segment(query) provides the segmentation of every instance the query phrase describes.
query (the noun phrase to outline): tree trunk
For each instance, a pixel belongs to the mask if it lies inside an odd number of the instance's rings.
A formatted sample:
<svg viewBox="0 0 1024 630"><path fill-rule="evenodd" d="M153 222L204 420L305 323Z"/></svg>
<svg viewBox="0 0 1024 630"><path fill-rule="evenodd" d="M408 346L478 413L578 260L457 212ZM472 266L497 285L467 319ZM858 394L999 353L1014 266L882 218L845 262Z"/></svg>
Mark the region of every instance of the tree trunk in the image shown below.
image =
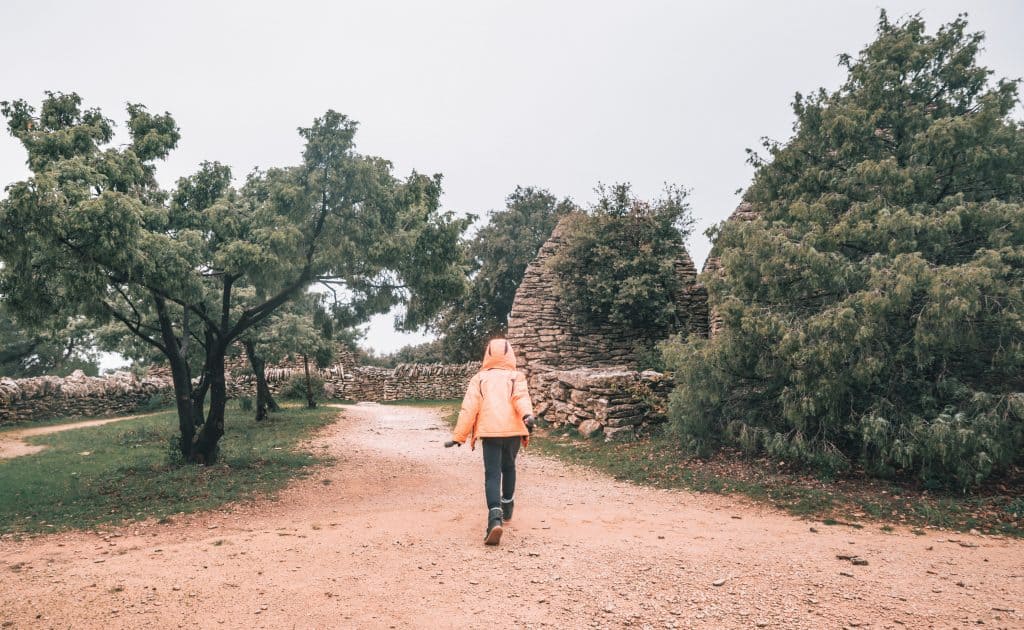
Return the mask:
<svg viewBox="0 0 1024 630"><path fill-rule="evenodd" d="M183 456L190 459L194 440L196 423L193 411L193 393L190 372L187 359L182 353L178 338L174 331L172 323L166 309L166 304L162 298L154 294L154 301L160 325L164 353L170 364L175 395L175 402L178 414L180 435L179 448Z"/></svg>
<svg viewBox="0 0 1024 630"><path fill-rule="evenodd" d="M225 349L219 344L208 351L209 382L210 404L206 420L199 432L192 449L190 460L202 464L211 464L216 461L218 453L218 443L224 432L224 421L226 406Z"/></svg>
<svg viewBox="0 0 1024 630"><path fill-rule="evenodd" d="M211 379L211 368L210 363L211 357L209 349L214 348L216 344L216 340L213 334L209 330L205 330L205 344L206 354L199 383L193 389L192 397L193 413L193 417L196 427L201 426L205 420L205 402L206 396L209 390Z"/></svg>
<svg viewBox="0 0 1024 630"><path fill-rule="evenodd" d="M268 411L278 412L280 409L274 399L267 383L265 373L266 361L256 353L254 342L245 339L242 343L254 374L256 383L255 387L256 411L255 421L259 422L265 419Z"/></svg>
<svg viewBox="0 0 1024 630"><path fill-rule="evenodd" d="M192 387L187 364L180 356L170 359L172 378L175 394L175 399L179 422L180 439L179 450L185 458L189 458L195 434L196 422L193 414L192 393Z"/></svg>
<svg viewBox="0 0 1024 630"><path fill-rule="evenodd" d="M305 372L305 376L307 399L307 407L311 409L316 407L317 405L312 389L308 356L304 354L303 356L303 360Z"/></svg>

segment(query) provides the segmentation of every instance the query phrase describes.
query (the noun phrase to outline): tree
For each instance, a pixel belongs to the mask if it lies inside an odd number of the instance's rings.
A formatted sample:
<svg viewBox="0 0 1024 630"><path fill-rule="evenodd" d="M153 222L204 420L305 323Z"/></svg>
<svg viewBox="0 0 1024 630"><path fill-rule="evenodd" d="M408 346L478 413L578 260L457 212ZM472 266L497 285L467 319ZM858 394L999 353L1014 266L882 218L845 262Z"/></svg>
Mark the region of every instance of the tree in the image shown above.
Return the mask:
<svg viewBox="0 0 1024 630"><path fill-rule="evenodd" d="M528 265L548 238L560 218L576 208L570 199L559 200L547 190L518 186L506 199L506 209L490 214L489 222L480 229L468 245L470 267L469 289L462 300L442 313L436 327L441 336L444 359L455 362L475 361L490 338L505 334L514 296Z"/></svg>
<svg viewBox="0 0 1024 630"><path fill-rule="evenodd" d="M361 348L356 349L357 362L361 365L388 368L394 368L401 364L428 364L445 363L448 359L443 349L443 339L439 338L434 340L413 345L406 345L389 354L377 355L371 350L365 350Z"/></svg>
<svg viewBox="0 0 1024 630"><path fill-rule="evenodd" d="M293 301L277 315L260 339L261 355L275 362L300 356L303 360L305 393L308 408L315 408L317 397L313 390L309 361L312 356L315 366L322 369L330 365L333 358L333 320L324 303L323 294L309 293Z"/></svg>
<svg viewBox="0 0 1024 630"><path fill-rule="evenodd" d="M213 462L223 433L226 396L224 361L229 346L315 282L330 287L340 304L354 313L373 314L403 302L407 305L399 325L414 329L428 322L449 297L461 290L459 236L467 224L439 211L440 178L412 173L406 180L393 176L390 162L354 151L355 122L332 110L298 131L306 143L299 165L252 173L240 190L233 187L228 167L206 162L195 175L181 179L172 194L161 190L154 179L154 161L166 157L181 136L170 114L152 115L142 105L128 104L128 145L112 147L113 123L95 109L83 110L79 95L48 93L39 111L22 100L2 104L10 133L25 146L32 177L7 187L8 196L0 205L0 289L11 309L20 315L82 314L116 321L167 358L173 377L183 454L192 461ZM251 287L261 299L237 309L235 287ZM201 349L202 361L196 385L188 356Z"/></svg>
<svg viewBox="0 0 1024 630"><path fill-rule="evenodd" d="M684 290L676 263L694 224L684 188L669 186L661 198L648 203L632 194L630 184L618 184L609 188L598 186L599 200L588 214L582 214L567 227L562 247L548 260L558 277L556 292L574 316L583 324L599 326L608 323L656 332L669 332L679 328L687 316L677 300Z"/></svg>
<svg viewBox="0 0 1024 630"><path fill-rule="evenodd" d="M94 349L91 323L83 318L72 318L41 325L26 327L12 317L4 304L0 301L0 376L21 378L44 375L65 376L76 370L81 370L92 377L98 374L98 356Z"/></svg>
<svg viewBox="0 0 1024 630"><path fill-rule="evenodd" d="M840 57L849 74L841 89L794 98L794 136L786 143L765 142L771 161L752 155L757 174L746 195L760 218L726 223L713 233L724 271L705 278L712 303L723 319L723 331L708 343L697 340L668 348L680 385L673 398L673 417L692 446L708 448L722 442L831 470L844 470L857 461L876 474L913 473L930 482L970 486L1020 460L1024 451L1024 131L1010 116L1018 102L1017 81L988 82L991 72L974 61L984 36L967 32L963 17L928 35L920 16L893 23L882 12L876 39L855 57Z"/></svg>

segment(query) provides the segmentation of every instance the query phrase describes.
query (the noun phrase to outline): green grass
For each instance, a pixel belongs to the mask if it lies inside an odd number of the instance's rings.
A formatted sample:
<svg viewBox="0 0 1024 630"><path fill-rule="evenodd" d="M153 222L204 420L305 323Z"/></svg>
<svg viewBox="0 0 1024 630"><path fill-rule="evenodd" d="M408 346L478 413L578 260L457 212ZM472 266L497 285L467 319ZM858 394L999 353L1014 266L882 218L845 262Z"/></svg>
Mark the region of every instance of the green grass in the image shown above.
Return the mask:
<svg viewBox="0 0 1024 630"><path fill-rule="evenodd" d="M228 408L219 462L212 466L180 465L173 463L171 442L177 435L177 419L173 410L142 418L29 438L30 443L49 446L40 453L0 461L0 533L26 533L90 527L127 520L166 519L177 513L199 511L260 494L272 494L291 479L309 472L311 467L327 459L298 448L298 443L326 424L338 413L338 409L322 408L314 409L288 408L257 425L250 414L232 407Z"/></svg>
<svg viewBox="0 0 1024 630"><path fill-rule="evenodd" d="M1012 496L1020 491L991 492L974 495L940 495L890 482L861 478L826 480L789 470L775 462L745 459L735 452L723 452L707 460L688 456L671 436L660 435L630 443L606 443L601 439L585 440L573 429L557 428L535 433L530 447L546 455L602 471L617 479L662 488L675 488L720 494L740 494L800 516L821 520L826 524L863 527L858 521L875 521L884 526L937 527L966 531L971 529L1024 538L1024 498ZM454 423L455 414L446 419Z"/></svg>
<svg viewBox="0 0 1024 630"><path fill-rule="evenodd" d="M122 412L91 416L77 416L53 418L37 420L31 420L14 424L0 425L0 435L13 431L64 424L95 420L100 420L110 418L130 416L164 412L173 410L173 406L167 406L159 409L151 410L138 410L131 412Z"/></svg>

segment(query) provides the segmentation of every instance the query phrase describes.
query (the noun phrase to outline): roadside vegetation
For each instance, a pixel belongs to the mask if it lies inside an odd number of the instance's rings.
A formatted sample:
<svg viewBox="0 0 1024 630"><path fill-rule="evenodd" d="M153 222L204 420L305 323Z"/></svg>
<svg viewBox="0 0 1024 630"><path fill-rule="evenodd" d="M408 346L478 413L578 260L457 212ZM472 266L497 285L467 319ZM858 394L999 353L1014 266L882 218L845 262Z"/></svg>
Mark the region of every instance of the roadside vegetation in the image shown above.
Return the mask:
<svg viewBox="0 0 1024 630"><path fill-rule="evenodd" d="M902 483L871 478L861 474L850 474L833 478L812 476L792 462L767 458L748 458L737 449L720 449L709 459L691 455L674 435L662 435L630 443L610 443L582 438L573 428L536 433L530 448L570 463L587 466L621 480L661 488L671 488L727 495L738 495L824 524L879 528L889 532L894 524L918 531L922 528L937 528L1024 537L1024 471L1018 471L1017 480L983 486L970 493L928 490L918 483Z"/></svg>

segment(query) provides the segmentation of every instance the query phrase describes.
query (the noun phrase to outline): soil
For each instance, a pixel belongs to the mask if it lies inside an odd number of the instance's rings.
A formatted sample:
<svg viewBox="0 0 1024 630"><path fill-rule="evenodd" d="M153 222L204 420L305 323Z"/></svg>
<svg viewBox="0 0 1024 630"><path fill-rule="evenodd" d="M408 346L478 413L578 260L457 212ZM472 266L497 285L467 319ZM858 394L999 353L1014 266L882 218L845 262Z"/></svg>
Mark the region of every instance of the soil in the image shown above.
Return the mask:
<svg viewBox="0 0 1024 630"><path fill-rule="evenodd" d="M277 497L231 505L219 511L177 517L170 523L134 523L97 532L73 532L0 543L0 625L19 628L461 628L694 627L717 628L950 628L955 627L1024 628L1024 541L930 530L919 536L907 530L882 531L877 524L858 529L803 520L733 498L634 486L525 451L521 454L515 513L498 547L483 546L485 515L481 453L441 445L449 437L437 409L361 405L348 407L311 445L336 457L334 463L291 485Z"/></svg>

